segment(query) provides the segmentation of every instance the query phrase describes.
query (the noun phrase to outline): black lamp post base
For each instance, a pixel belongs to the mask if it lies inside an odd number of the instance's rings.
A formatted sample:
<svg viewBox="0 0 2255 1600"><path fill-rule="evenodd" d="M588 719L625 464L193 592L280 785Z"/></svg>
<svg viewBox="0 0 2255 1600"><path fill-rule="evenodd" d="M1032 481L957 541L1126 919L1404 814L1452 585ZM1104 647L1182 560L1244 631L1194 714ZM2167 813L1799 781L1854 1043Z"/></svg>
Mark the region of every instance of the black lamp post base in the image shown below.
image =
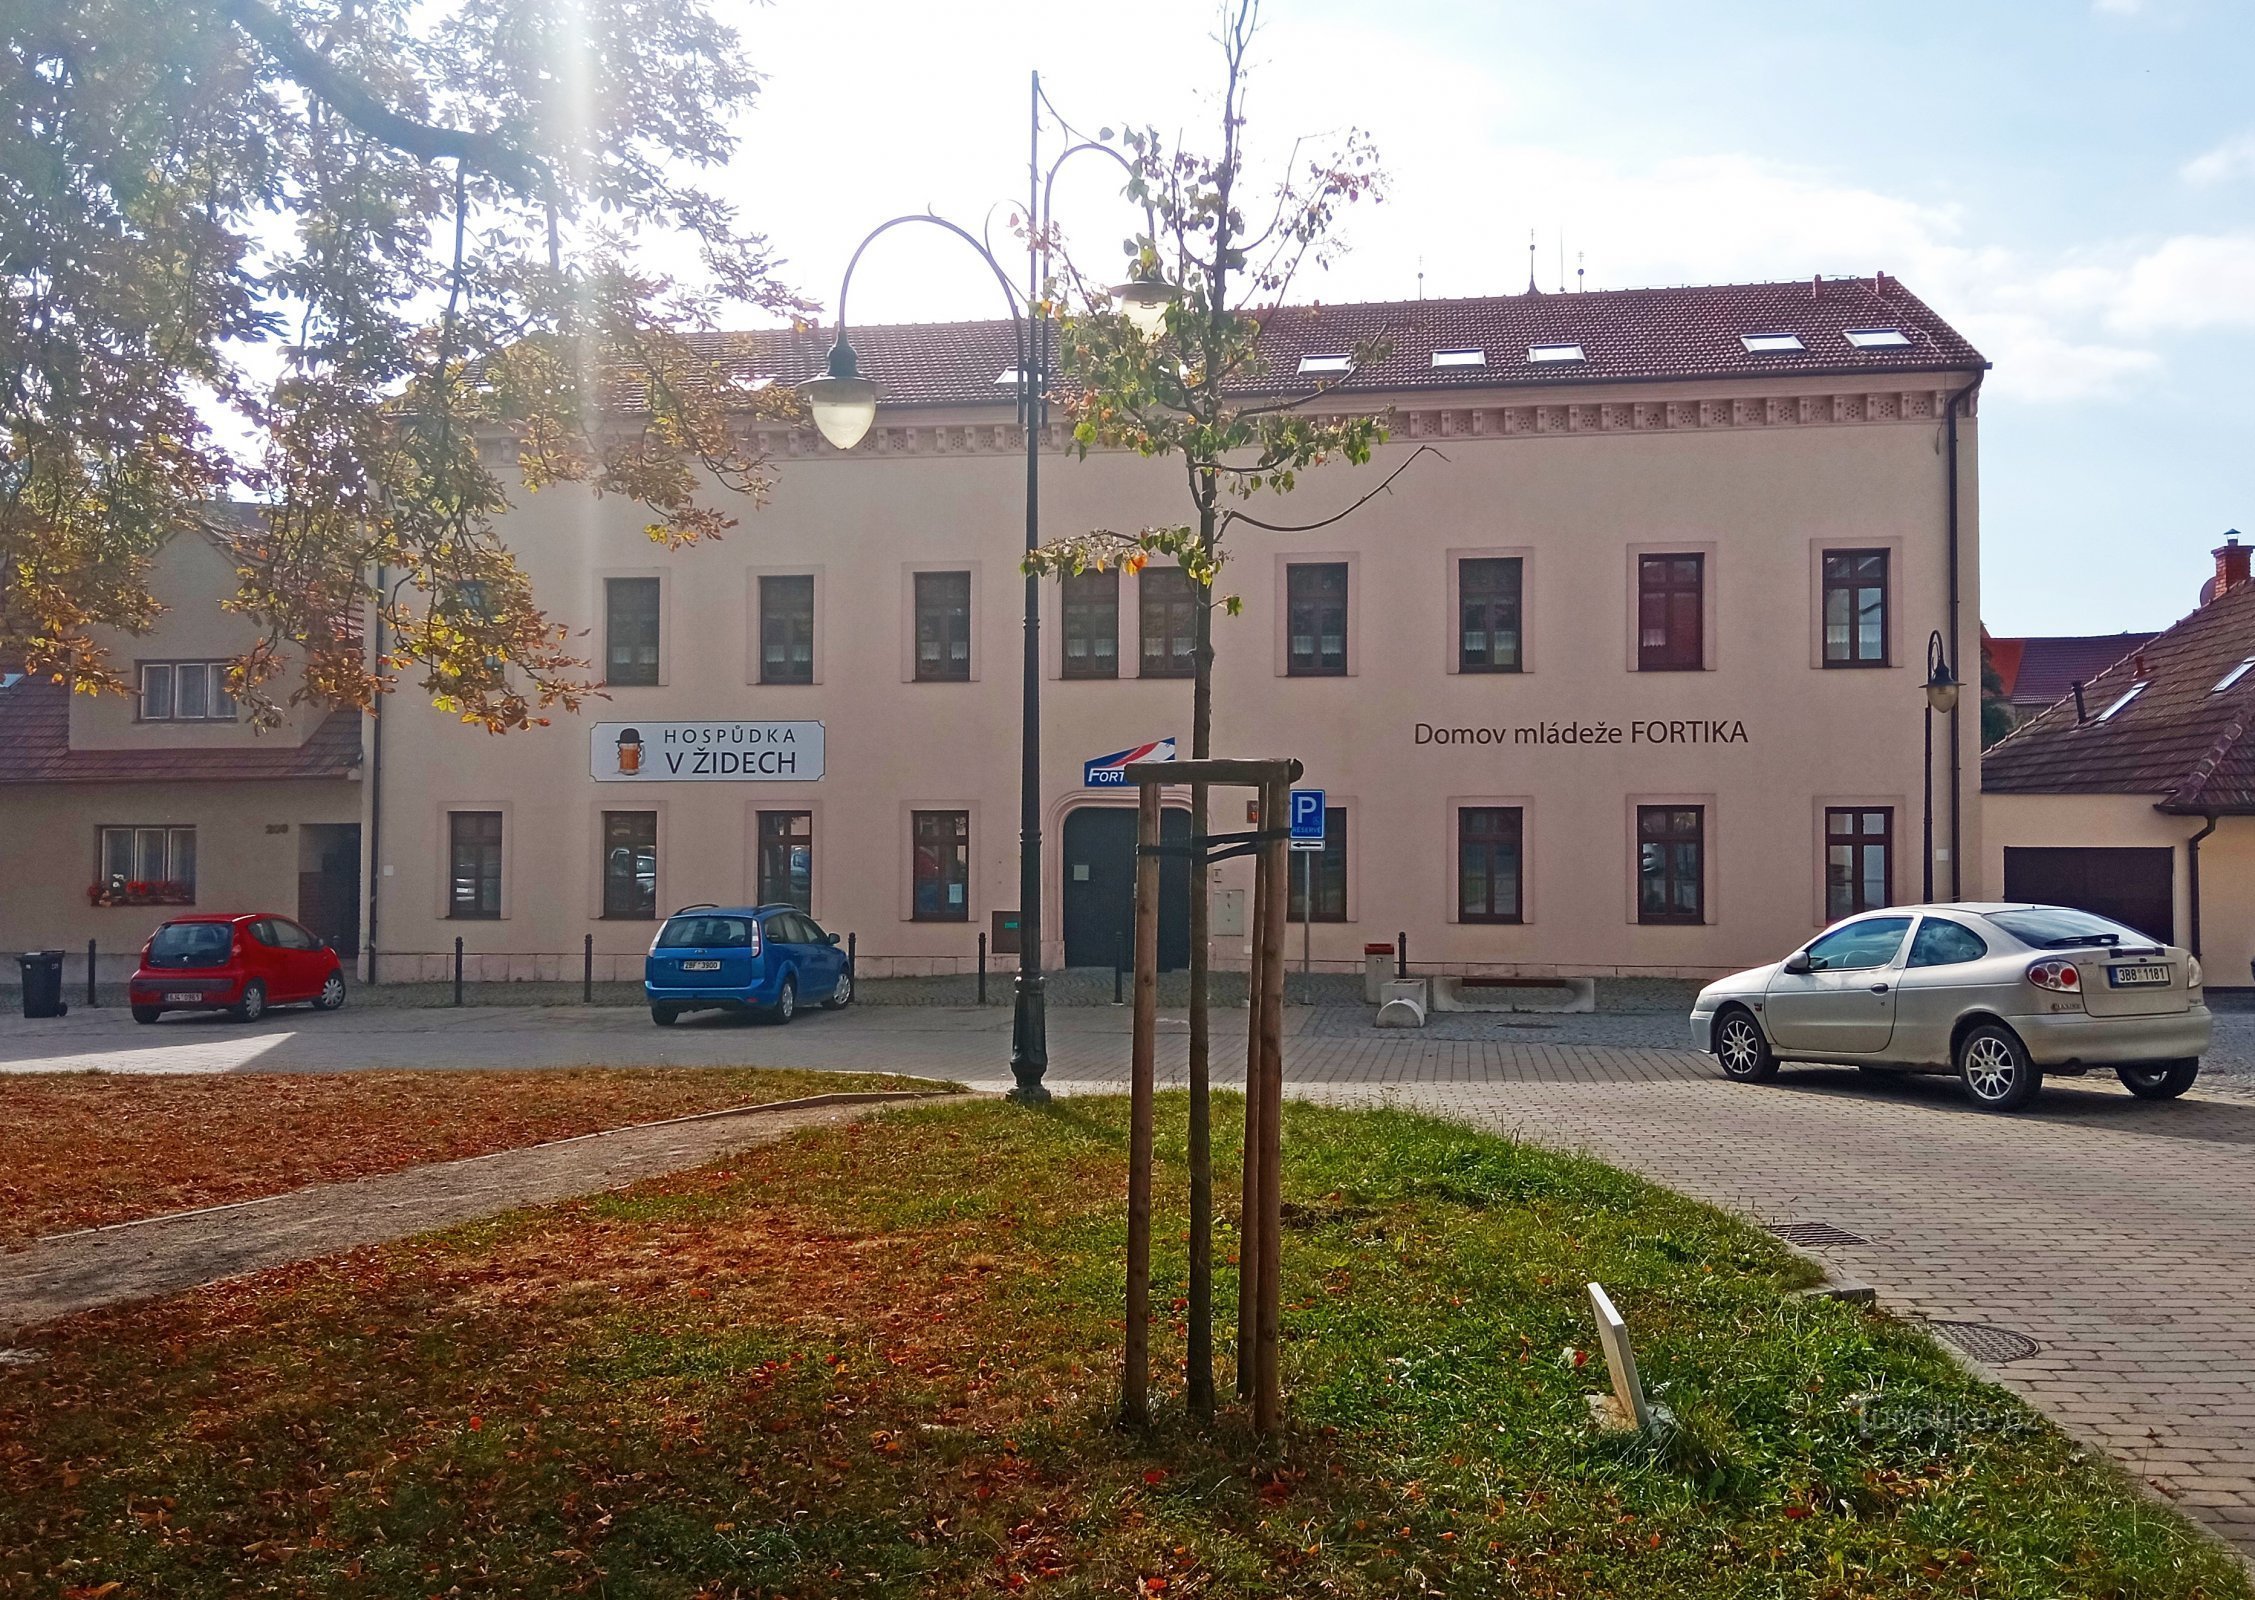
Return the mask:
<svg viewBox="0 0 2255 1600"><path fill-rule="evenodd" d="M1046 1104L1053 1098L1042 1082L1047 1069L1045 979L1040 973L1019 973L1015 982L1011 1066L1015 1084L1005 1097L1011 1101L1031 1105Z"/></svg>

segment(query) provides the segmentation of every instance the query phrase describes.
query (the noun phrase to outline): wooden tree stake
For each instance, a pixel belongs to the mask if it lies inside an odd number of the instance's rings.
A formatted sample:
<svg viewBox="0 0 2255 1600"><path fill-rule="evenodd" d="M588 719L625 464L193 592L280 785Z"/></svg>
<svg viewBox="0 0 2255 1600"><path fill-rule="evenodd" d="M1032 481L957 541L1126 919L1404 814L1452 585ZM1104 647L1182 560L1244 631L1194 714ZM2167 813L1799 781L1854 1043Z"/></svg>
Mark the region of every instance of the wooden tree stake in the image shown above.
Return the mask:
<svg viewBox="0 0 2255 1600"><path fill-rule="evenodd" d="M1160 841L1160 790L1154 782L1139 783L1134 934L1135 948L1125 1325L1122 1422L1144 1427L1149 1422L1149 1296L1157 977L1157 949L1160 860L1153 852Z"/></svg>

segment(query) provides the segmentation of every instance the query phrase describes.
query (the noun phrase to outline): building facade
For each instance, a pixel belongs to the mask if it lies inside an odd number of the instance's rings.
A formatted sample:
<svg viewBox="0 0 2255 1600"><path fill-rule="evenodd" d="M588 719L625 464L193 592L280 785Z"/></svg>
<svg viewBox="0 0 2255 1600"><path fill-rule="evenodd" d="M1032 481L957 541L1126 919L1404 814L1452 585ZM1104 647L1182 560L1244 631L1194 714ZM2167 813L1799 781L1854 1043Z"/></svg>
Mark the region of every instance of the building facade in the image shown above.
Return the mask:
<svg viewBox="0 0 2255 1600"><path fill-rule="evenodd" d="M1998 896L2078 905L2187 948L2200 957L2211 987L2245 987L2255 976L2255 744L2246 733L2255 707L2255 582L2250 582L2250 549L2234 535L2214 551L2214 576L2201 588L2199 607L2170 628L2068 686L2065 694L1984 754L1983 762L1984 880Z"/></svg>
<svg viewBox="0 0 2255 1600"><path fill-rule="evenodd" d="M126 697L79 694L43 677L0 673L0 952L61 948L79 954L93 943L104 978L122 976L157 923L184 910L270 910L292 915L348 954L358 951L362 815L361 716L308 705L292 708L279 730L256 733L227 691L226 669L252 642L245 624L219 607L236 589L235 559L217 541L183 534L159 552L150 586L167 608L148 635L105 640L134 687Z"/></svg>
<svg viewBox="0 0 2255 1600"><path fill-rule="evenodd" d="M1346 506L1424 444L1438 448L1352 517L1304 534L1233 528L1223 583L1243 613L1217 616L1215 754L1298 756L1327 799L1328 847L1294 864L1315 963L1339 969L1400 934L1427 971L1704 975L1771 958L1835 916L1921 891L1926 640L1940 630L1958 663L1978 659L1977 352L1896 281L1880 279L1336 307L1275 313L1262 348L1280 390L1327 381L1362 338L1387 341L1323 406L1391 411L1394 436L1367 468L1319 467L1262 516L1311 523ZM682 903L794 900L857 943L865 975L963 970L1015 925L1024 473L1007 324L854 329L885 403L869 440L842 454L803 430L764 425L775 490L723 543L669 552L649 542L632 505L561 488L519 498L500 525L547 605L583 636L607 686L585 715L496 739L399 695L385 708L381 760L368 785L372 928L380 978L436 977L461 938L472 977L572 977L591 937L599 976L635 974L658 917ZM1108 966L1125 931L1133 793L1089 782L1089 761L1189 731L1189 601L1179 574L1155 568L1044 584L1044 960ZM1188 513L1179 468L1115 451L1071 459L1058 424L1042 474L1045 533L1180 523ZM1948 894L1976 847L1977 715L1934 727L1936 892ZM773 332L715 342L742 381L795 382L819 370L825 338ZM1245 863L1216 868L1215 962L1244 961ZM1169 883L1162 957L1185 958L1182 878Z"/></svg>

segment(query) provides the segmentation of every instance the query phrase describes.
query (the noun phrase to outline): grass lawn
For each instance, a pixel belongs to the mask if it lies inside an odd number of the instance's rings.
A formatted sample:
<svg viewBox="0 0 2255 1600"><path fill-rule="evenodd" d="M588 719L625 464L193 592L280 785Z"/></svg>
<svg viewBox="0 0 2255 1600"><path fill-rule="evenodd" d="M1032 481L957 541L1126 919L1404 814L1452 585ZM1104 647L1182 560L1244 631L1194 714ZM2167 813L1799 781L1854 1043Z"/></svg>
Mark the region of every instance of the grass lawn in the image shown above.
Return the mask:
<svg viewBox="0 0 2255 1600"><path fill-rule="evenodd" d="M1210 1437L1184 1427L1172 1398L1148 1436L1113 1427L1125 1103L1074 1099L1039 1114L987 1101L928 1107L800 1135L718 1167L64 1324L26 1338L46 1359L0 1373L0 1592L13 1596L426 1595L780 1596L969 1594L2238 1597L2251 1593L2233 1561L2002 1393L1975 1383L1910 1329L1857 1308L1790 1298L1807 1270L1765 1235L1615 1171L1406 1114L1286 1106L1286 1435L1261 1447L1232 1419ZM1664 1448L1592 1435L1583 1398L1603 1380L1562 1353L1591 1342L1582 1283L1603 1279L1637 1330L1647 1380L1681 1423ZM1181 1100L1162 1101L1159 1202L1181 1215ZM1181 1294L1180 1233L1162 1228L1157 1305ZM1161 1325L1155 1354L1178 1362L1181 1330Z"/></svg>
<svg viewBox="0 0 2255 1600"><path fill-rule="evenodd" d="M113 1075L94 1073L0 1077L0 1249L54 1233L278 1193L647 1121L832 1091L939 1086L890 1076L750 1069L586 1069L536 1072L414 1071L338 1074Z"/></svg>

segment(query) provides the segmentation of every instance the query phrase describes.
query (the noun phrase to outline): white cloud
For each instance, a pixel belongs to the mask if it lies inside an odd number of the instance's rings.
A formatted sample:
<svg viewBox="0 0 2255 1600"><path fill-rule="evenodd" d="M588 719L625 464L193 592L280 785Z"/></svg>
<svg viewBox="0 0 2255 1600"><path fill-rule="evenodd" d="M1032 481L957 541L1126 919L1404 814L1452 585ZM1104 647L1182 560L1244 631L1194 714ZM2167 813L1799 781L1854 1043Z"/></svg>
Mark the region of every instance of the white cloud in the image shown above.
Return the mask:
<svg viewBox="0 0 2255 1600"><path fill-rule="evenodd" d="M2226 141L2187 162L2179 171L2185 182L2200 187L2210 187L2242 176L2255 176L2255 133L2248 133Z"/></svg>

